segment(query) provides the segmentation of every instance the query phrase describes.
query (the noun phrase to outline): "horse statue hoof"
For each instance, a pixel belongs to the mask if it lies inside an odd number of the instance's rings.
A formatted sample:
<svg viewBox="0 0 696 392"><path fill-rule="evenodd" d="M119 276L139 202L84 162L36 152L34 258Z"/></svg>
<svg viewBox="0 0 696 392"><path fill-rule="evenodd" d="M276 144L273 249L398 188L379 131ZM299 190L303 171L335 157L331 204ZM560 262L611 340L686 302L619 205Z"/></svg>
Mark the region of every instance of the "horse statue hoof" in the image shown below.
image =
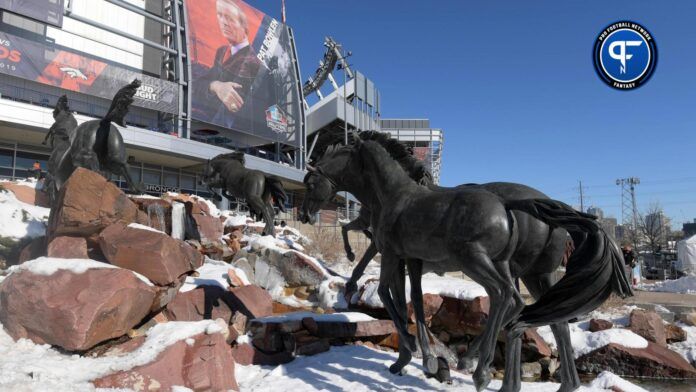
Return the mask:
<svg viewBox="0 0 696 392"><path fill-rule="evenodd" d="M485 389L489 384L491 380L491 377L488 371L485 371L483 375L475 373L473 377L474 382L477 392L479 392Z"/></svg>
<svg viewBox="0 0 696 392"><path fill-rule="evenodd" d="M452 384L452 381L448 364L445 358L439 357L430 356L426 359L428 360L424 359L424 366L427 368L426 375L429 378L435 378L438 382L443 383ZM430 370L434 363L435 370ZM428 362L426 366L426 361Z"/></svg>
<svg viewBox="0 0 696 392"><path fill-rule="evenodd" d="M423 358L423 365L428 375L433 376L437 373L438 369L438 360L439 359L434 356L430 355Z"/></svg>
<svg viewBox="0 0 696 392"><path fill-rule="evenodd" d="M393 364L389 367L389 369L390 373L401 376L405 375L406 373L404 369L404 366L400 364L398 362Z"/></svg>

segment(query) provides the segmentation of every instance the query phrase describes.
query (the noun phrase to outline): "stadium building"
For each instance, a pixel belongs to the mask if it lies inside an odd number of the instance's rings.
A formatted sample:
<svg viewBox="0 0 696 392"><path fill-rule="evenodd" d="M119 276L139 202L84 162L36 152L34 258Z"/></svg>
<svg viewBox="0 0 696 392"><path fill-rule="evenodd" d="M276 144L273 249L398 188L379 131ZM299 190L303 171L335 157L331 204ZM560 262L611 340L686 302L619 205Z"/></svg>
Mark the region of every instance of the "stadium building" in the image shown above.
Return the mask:
<svg viewBox="0 0 696 392"><path fill-rule="evenodd" d="M42 144L53 121L52 111L59 97L65 94L78 123L104 116L116 91L136 78L143 82L126 119L127 127L118 127L125 141L132 178L154 194L172 190L209 197L208 190L198 183L206 160L233 149L246 152L246 167L262 171L281 180L289 195L288 208L301 204L305 163L326 145L343 140L346 131L386 130L413 145L415 153L432 163L433 174L439 173L442 131L429 128L428 120L381 120L380 94L372 81L350 67L345 60L350 54L328 37L325 43L327 50L314 76L302 85L292 29L240 0L36 0L28 2L0 1L0 178L25 178L36 160L45 171L51 147ZM123 178L112 178L122 188L128 187ZM338 64L338 81L333 75ZM345 205L342 199L335 207Z"/></svg>

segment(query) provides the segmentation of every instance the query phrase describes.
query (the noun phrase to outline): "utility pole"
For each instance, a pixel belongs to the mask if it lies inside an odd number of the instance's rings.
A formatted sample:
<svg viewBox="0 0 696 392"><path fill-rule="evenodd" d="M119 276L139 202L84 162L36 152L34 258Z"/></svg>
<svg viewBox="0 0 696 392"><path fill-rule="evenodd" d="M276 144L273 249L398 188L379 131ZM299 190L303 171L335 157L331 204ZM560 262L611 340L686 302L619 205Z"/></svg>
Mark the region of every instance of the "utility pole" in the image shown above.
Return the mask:
<svg viewBox="0 0 696 392"><path fill-rule="evenodd" d="M581 212L585 212L584 207L583 189L582 182L583 181L579 180L579 192L580 210Z"/></svg>
<svg viewBox="0 0 696 392"><path fill-rule="evenodd" d="M640 184L640 179L636 177L629 177L631 178L616 179L616 185L621 186L622 194L621 198L622 202L622 224L624 228L630 226L633 238L631 238L635 249L637 249L638 225L638 215L635 194L635 186Z"/></svg>

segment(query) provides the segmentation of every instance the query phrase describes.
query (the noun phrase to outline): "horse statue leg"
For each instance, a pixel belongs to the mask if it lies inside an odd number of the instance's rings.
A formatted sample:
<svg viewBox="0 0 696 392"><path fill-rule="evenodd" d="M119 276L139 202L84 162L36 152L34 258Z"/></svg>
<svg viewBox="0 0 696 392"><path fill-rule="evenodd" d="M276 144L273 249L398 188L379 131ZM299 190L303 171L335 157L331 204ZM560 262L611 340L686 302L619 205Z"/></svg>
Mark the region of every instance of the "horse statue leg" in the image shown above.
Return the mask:
<svg viewBox="0 0 696 392"><path fill-rule="evenodd" d="M345 290L344 295L349 306L352 298L353 294L357 292L357 282L363 274L366 267L369 263L376 255L378 251L373 240L371 242L357 266L352 271L351 277L348 281L345 286Z"/></svg>
<svg viewBox="0 0 696 392"><path fill-rule="evenodd" d="M261 211L265 225L262 235L269 235L274 236L274 232L273 221L274 215L272 207L269 205L264 203L263 199L259 195L247 196L247 202L253 211Z"/></svg>
<svg viewBox="0 0 696 392"><path fill-rule="evenodd" d="M351 262L355 260L355 255L353 252L349 242L348 231L365 230L369 228L369 217L366 224L365 220L362 215L362 209L361 211L361 215L354 220L343 226L342 227L342 238L343 236L344 247L347 257Z"/></svg>
<svg viewBox="0 0 696 392"><path fill-rule="evenodd" d="M422 287L421 283L422 277L422 261L414 259L407 259L406 264L408 269L411 286L411 300L416 318L417 330L417 335L421 349L423 360L423 364L427 377L435 377L440 382L446 382L451 381L449 374L449 369L444 358L437 358L432 354L429 343L429 332L425 322ZM444 371L440 371L440 363L441 359L445 361Z"/></svg>
<svg viewBox="0 0 696 392"><path fill-rule="evenodd" d="M410 361L412 357L412 353L417 350L415 337L410 334L407 329L407 310L405 298L405 262L388 250L382 253L382 260L380 266L380 281L378 289L378 294L391 318L394 323L399 335L399 357L396 362L389 367L389 371L394 374L400 374L402 370Z"/></svg>

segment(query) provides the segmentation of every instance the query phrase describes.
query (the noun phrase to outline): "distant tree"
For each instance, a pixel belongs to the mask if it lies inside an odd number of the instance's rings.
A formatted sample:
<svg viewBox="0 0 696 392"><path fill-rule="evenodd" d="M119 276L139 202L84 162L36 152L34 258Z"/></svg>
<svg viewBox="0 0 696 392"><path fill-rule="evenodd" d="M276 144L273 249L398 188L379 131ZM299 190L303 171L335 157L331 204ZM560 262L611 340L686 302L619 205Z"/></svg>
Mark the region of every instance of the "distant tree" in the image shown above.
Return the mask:
<svg viewBox="0 0 696 392"><path fill-rule="evenodd" d="M664 212L662 208L658 202L652 202L647 208L643 214L639 214L638 228L643 237L646 241L646 244L651 251L655 252L665 246L665 241L667 233L665 233Z"/></svg>

